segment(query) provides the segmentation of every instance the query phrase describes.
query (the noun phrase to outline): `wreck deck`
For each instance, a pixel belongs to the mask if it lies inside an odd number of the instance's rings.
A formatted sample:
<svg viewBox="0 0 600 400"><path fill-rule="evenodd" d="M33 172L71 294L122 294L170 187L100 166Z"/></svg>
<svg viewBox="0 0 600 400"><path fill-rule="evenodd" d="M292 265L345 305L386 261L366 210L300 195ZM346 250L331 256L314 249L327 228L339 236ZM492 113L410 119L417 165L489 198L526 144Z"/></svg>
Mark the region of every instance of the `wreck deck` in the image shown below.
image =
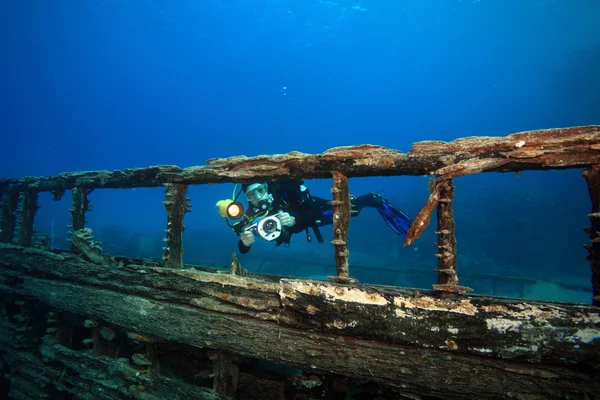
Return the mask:
<svg viewBox="0 0 600 400"><path fill-rule="evenodd" d="M55 177L0 180L2 211L0 242L0 283L3 315L0 324L1 369L11 398L168 399L242 398L271 399L350 398L424 398L489 399L594 398L600 391L600 274L600 225L600 126L517 133L503 138L469 138L448 142L417 142L409 154L367 145L332 149L320 155L294 154L209 160L206 166L187 168L164 166L110 172L106 171L61 174ZM589 254L592 270L593 305L529 301L471 294L469 288L459 284L452 205L454 178L479 172L583 168L592 201ZM334 212L340 216L333 227L332 257L336 260L337 273L329 282L246 273L234 256L228 271L184 265L182 233L184 217L189 208L186 185L219 182L246 182L257 179L331 178ZM363 284L352 279L348 250L349 207L348 178L358 176L431 174L432 192L409 232L406 244L411 245L429 225L433 212L437 209L438 279L429 291ZM102 252L84 223L89 204L87 196L94 189L145 187L166 185L165 206L168 224L163 260L154 262L112 257ZM38 192L51 191L58 200L70 189L73 194L71 251L58 251L32 240ZM281 369L275 371L267 362L278 364Z"/></svg>

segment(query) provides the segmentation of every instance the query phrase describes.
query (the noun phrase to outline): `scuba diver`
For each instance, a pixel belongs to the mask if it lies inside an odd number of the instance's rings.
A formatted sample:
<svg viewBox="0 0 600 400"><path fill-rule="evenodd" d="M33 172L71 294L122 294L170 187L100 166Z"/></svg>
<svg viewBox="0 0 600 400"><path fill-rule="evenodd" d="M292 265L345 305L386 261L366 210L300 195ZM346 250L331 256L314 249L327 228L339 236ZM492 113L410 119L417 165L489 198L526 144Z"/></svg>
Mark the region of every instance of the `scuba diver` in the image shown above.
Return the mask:
<svg viewBox="0 0 600 400"><path fill-rule="evenodd" d="M299 181L283 181L281 182L261 182L242 185L242 190L235 195L237 184L234 193L233 199L222 200L216 203L217 211L223 218L241 221L232 225L227 221L228 225L241 237L237 247L241 254L248 253L257 236L269 241L274 241L278 246L282 244L289 246L291 235L305 231L307 240L313 240L308 228L312 229L319 243L324 242L319 227L333 224L333 212L328 200L310 195L309 190ZM391 204L377 193L369 193L356 198L351 198L351 216L358 216L364 207L376 208L384 220L396 234L405 238L413 220L405 213ZM248 210L244 213L244 206L236 200L242 192L248 203Z"/></svg>

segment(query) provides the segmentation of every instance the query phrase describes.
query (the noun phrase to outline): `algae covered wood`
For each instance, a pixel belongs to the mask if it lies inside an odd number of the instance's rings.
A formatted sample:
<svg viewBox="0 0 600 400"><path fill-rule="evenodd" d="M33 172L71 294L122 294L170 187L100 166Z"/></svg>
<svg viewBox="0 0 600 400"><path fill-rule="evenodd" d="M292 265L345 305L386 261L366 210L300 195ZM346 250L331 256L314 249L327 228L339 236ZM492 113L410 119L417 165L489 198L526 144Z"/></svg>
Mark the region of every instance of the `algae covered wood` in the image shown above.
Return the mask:
<svg viewBox="0 0 600 400"><path fill-rule="evenodd" d="M408 153L369 144L333 148L320 154L310 154L295 152L284 154L249 157L242 156L208 160L206 165L184 168L168 165L134 169L66 173L48 177L26 177L19 179L0 179L0 190L6 187L19 191L64 191L75 187L108 188L153 187L171 183L193 184L225 182L245 182L274 179L284 180L297 177L308 178L329 178L332 171L339 171L347 177L413 175L436 174L439 179L449 179L463 175L489 171L512 171L584 167L600 163L600 126L577 127L531 131L512 134L505 137L477 137L458 139L452 142L428 141L415 143Z"/></svg>
<svg viewBox="0 0 600 400"><path fill-rule="evenodd" d="M438 297L433 293L363 285L352 287L324 282L290 279L269 282L219 273L130 265L106 267L89 263L75 256L54 254L5 244L0 249L2 291L36 298L53 307L98 318L129 329L169 340L277 362L309 370L329 372L377 382L416 393L461 398L478 395L482 398L502 398L507 389L518 394L558 398L567 393L592 393L600 389L595 379L599 365L599 309L591 306L562 305L472 296Z"/></svg>

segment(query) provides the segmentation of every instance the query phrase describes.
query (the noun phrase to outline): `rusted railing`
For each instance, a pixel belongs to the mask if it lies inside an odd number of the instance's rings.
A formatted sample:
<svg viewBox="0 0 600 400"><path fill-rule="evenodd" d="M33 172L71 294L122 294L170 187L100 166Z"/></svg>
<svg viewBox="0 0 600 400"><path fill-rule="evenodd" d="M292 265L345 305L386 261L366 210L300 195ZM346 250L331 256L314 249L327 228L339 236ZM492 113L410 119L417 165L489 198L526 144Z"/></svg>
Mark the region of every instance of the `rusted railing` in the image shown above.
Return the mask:
<svg viewBox="0 0 600 400"><path fill-rule="evenodd" d="M422 234L429 224L433 211L437 209L438 261L438 280L433 289L448 292L467 292L469 288L460 286L456 266L457 255L452 204L454 195L453 179L465 175L495 171L500 172L576 168L586 168L584 174L592 200L591 227L586 228L591 240L588 250L593 273L592 280L594 303L600 305L600 125L524 132L502 137L475 137L459 139L451 142L429 141L415 143L411 151L405 154L379 146L363 145L335 148L316 155L294 152L281 155L249 157L244 156L209 160L206 165L187 168L172 166L158 166L118 171L102 171L67 173L49 177L30 177L0 180L0 198L2 206L0 241L11 242L15 240L24 247L32 244L33 220L37 207L37 193L52 192L54 200L59 200L68 189L73 191L72 221L75 232L85 227L85 214L89 209L88 195L93 189L167 186L165 204L167 214L166 245L163 256L164 266L176 268L183 266L183 219L190 206L186 197L187 185L226 182L248 182L260 180L283 180L295 178L333 178L334 255L337 269L336 281L351 282L348 257L348 230L350 219L350 198L347 178L370 176L432 175L432 192L408 233L405 244L410 245Z"/></svg>

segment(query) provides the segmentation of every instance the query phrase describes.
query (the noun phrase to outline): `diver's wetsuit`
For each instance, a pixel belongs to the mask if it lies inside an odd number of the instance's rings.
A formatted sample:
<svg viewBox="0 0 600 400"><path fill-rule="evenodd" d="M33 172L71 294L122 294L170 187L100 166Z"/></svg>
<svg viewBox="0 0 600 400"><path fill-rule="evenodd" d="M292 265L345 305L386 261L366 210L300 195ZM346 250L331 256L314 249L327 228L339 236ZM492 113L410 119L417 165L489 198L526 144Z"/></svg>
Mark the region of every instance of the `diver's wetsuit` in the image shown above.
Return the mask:
<svg viewBox="0 0 600 400"><path fill-rule="evenodd" d="M295 224L290 227L286 227L279 238L276 240L277 246L283 243L289 244L291 234L299 233L303 231L307 232L307 238L311 238L307 229L312 228L319 241L322 241L318 228L324 226L332 224L332 207L328 200L310 195L308 189L304 188L299 180L291 182L281 182L269 183L269 193L273 195L274 200L271 209L275 212L281 211L287 212L295 218ZM381 207L382 201L381 197L373 193L370 193L351 200L352 210L352 216L357 216L364 207L373 207L377 208ZM249 209L245 214L251 218L261 214L263 211L249 204ZM245 254L250 250L250 246L245 246L240 239L238 246L240 253Z"/></svg>

